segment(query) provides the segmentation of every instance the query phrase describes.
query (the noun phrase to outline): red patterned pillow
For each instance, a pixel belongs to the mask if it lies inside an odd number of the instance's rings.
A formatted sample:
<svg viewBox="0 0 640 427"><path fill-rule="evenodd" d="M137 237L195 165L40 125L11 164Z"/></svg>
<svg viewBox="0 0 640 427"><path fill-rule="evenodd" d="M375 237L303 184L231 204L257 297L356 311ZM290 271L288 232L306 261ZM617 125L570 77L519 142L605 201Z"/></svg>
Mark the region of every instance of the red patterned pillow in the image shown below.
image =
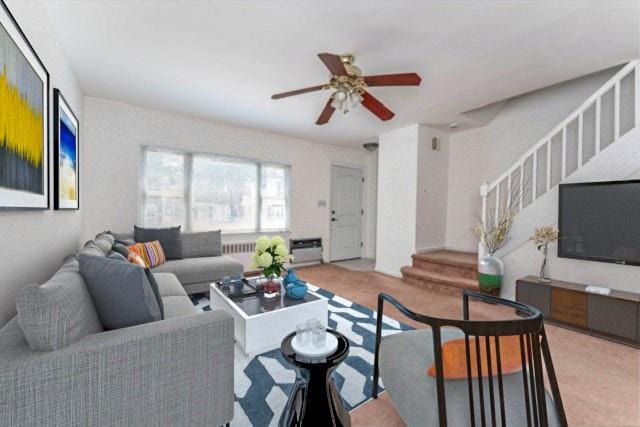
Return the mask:
<svg viewBox="0 0 640 427"><path fill-rule="evenodd" d="M137 243L128 247L130 252L139 256L143 261L146 267L154 267L162 264L166 262L164 251L159 241L154 241L143 243Z"/></svg>

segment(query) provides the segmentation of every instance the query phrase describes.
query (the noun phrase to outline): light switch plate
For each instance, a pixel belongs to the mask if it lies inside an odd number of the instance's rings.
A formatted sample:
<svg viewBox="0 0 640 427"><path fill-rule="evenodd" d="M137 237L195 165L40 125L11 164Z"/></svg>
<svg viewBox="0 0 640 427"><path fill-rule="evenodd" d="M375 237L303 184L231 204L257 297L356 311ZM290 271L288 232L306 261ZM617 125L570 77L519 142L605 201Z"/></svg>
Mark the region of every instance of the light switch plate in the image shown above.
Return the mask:
<svg viewBox="0 0 640 427"><path fill-rule="evenodd" d="M325 207L327 206L327 202L324 200L318 200L317 205L319 207Z"/></svg>

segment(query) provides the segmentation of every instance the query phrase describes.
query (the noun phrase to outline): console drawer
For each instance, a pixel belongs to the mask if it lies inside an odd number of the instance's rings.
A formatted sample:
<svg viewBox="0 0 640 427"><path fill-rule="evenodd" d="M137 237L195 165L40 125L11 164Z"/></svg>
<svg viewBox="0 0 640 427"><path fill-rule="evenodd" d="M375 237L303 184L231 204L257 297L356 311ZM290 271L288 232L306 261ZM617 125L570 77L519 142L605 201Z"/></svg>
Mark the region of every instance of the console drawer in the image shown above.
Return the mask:
<svg viewBox="0 0 640 427"><path fill-rule="evenodd" d="M551 288L551 319L572 325L586 328L588 323L587 318L587 310L588 302L587 295L584 293L566 289L558 288Z"/></svg>

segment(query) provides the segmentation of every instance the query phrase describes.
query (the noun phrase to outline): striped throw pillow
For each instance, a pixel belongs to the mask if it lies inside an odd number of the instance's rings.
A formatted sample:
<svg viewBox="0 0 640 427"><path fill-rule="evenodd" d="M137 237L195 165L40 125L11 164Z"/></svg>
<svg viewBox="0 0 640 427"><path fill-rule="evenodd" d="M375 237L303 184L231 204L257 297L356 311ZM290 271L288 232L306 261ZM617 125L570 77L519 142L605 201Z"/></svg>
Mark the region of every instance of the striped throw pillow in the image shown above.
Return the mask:
<svg viewBox="0 0 640 427"><path fill-rule="evenodd" d="M159 241L154 241L143 243L137 243L128 247L129 251L134 253L140 256L144 262L147 267L154 267L162 264L166 262L166 259L164 251Z"/></svg>

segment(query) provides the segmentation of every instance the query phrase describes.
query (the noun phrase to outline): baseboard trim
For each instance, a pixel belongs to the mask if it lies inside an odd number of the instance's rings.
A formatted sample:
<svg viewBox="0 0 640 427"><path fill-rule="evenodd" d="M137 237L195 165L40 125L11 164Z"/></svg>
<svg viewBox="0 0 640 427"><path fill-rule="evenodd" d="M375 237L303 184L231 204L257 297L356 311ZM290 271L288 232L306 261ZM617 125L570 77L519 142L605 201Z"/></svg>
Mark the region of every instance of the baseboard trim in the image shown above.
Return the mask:
<svg viewBox="0 0 640 427"><path fill-rule="evenodd" d="M398 278L402 278L402 274L398 271L387 270L387 269L376 266L374 270L377 272L390 276Z"/></svg>

